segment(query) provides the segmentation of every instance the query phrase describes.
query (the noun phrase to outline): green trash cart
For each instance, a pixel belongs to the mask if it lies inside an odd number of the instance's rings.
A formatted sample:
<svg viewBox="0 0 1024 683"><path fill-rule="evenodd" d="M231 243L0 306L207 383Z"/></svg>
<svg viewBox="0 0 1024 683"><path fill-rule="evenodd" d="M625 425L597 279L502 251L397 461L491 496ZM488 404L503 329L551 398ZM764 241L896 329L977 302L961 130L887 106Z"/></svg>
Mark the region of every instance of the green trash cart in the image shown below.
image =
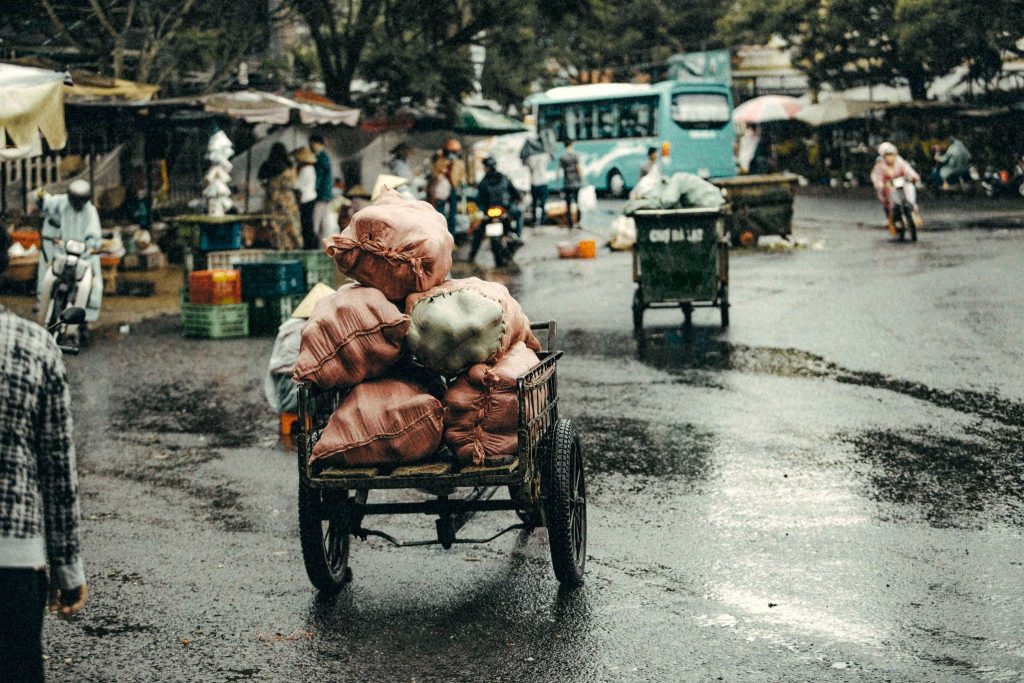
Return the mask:
<svg viewBox="0 0 1024 683"><path fill-rule="evenodd" d="M693 308L714 307L719 308L722 328L729 325L728 278L728 240L724 229L729 208L694 208L663 210L638 210L633 215L636 223L637 241L633 250L633 276L636 283L633 306L634 329L639 332L643 326L644 311L649 308L681 308L687 325L691 325Z"/></svg>

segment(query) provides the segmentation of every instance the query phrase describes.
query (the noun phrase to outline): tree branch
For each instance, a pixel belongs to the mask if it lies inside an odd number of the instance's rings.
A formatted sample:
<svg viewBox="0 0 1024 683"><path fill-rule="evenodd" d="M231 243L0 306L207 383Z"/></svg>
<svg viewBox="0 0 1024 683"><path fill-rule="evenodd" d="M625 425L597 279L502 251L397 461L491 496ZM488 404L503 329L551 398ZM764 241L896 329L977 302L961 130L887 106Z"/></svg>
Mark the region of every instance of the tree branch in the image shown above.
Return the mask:
<svg viewBox="0 0 1024 683"><path fill-rule="evenodd" d="M115 28L107 15L99 0L88 0L97 19L102 27L110 34L111 38L118 42L123 41L123 34Z"/></svg>
<svg viewBox="0 0 1024 683"><path fill-rule="evenodd" d="M73 38L59 17L51 4L50 0L41 0L45 11L54 27L60 36L74 48L84 53L88 51L86 47L81 43Z"/></svg>

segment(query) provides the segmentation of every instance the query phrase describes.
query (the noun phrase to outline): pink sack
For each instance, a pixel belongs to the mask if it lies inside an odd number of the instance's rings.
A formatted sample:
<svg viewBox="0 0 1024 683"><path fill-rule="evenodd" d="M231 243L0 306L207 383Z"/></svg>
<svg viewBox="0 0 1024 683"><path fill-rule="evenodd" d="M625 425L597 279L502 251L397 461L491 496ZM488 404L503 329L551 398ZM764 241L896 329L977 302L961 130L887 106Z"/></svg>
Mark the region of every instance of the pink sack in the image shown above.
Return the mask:
<svg viewBox="0 0 1024 683"><path fill-rule="evenodd" d="M453 383L445 394L445 440L460 462L476 464L507 464L515 459L518 449L518 430L519 410L516 380L539 363L538 356L521 341L493 365L478 364L471 367L468 372Z"/></svg>
<svg viewBox="0 0 1024 683"><path fill-rule="evenodd" d="M353 386L368 378L380 377L402 354L402 340L408 331L410 320L377 289L351 284L340 288L334 294L319 301L302 333L298 360L293 371L293 379L298 382L309 381L325 388Z"/></svg>
<svg viewBox="0 0 1024 683"><path fill-rule="evenodd" d="M385 189L381 196L371 205L357 212L345 230L324 240L325 250L336 262L343 273L365 285L378 288L389 301L403 302L409 294L426 290L443 282L450 272L454 242L444 217L426 202L407 200L394 190Z"/></svg>
<svg viewBox="0 0 1024 683"><path fill-rule="evenodd" d="M331 418L313 449L311 461L353 467L411 464L426 459L436 452L441 443L443 426L443 408L441 402L416 383L400 379L386 378L362 383L351 391Z"/></svg>

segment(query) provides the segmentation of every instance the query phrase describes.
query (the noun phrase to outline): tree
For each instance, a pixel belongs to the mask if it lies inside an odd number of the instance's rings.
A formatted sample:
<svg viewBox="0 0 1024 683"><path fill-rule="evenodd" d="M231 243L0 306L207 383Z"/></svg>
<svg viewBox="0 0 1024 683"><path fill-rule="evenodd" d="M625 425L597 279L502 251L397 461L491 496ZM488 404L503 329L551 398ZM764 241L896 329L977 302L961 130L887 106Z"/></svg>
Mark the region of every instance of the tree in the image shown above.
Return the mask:
<svg viewBox="0 0 1024 683"><path fill-rule="evenodd" d="M355 104L351 83L359 76L376 84L376 89L366 101L372 106L391 108L402 103L440 102L449 109L471 87L473 76L468 50L471 43L489 47L488 60L502 61L499 51L509 46L509 35L522 35L522 28L532 23L558 23L569 13L585 12L589 0L565 0L516 3L505 0L451 0L447 2L425 2L414 0L286 0L308 27L317 53L321 74L328 96L342 103Z"/></svg>

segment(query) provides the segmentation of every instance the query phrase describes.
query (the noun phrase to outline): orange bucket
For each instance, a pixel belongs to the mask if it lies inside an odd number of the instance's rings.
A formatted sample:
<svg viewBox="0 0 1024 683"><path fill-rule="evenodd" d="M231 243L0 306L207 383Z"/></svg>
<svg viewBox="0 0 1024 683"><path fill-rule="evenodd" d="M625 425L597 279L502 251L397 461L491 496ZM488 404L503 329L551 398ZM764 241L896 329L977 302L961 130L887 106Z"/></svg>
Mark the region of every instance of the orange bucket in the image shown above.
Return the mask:
<svg viewBox="0 0 1024 683"><path fill-rule="evenodd" d="M595 258L597 253L596 241L591 239L587 239L578 241L578 258Z"/></svg>
<svg viewBox="0 0 1024 683"><path fill-rule="evenodd" d="M280 413L280 436L293 436L297 434L298 430L298 415L293 413Z"/></svg>

